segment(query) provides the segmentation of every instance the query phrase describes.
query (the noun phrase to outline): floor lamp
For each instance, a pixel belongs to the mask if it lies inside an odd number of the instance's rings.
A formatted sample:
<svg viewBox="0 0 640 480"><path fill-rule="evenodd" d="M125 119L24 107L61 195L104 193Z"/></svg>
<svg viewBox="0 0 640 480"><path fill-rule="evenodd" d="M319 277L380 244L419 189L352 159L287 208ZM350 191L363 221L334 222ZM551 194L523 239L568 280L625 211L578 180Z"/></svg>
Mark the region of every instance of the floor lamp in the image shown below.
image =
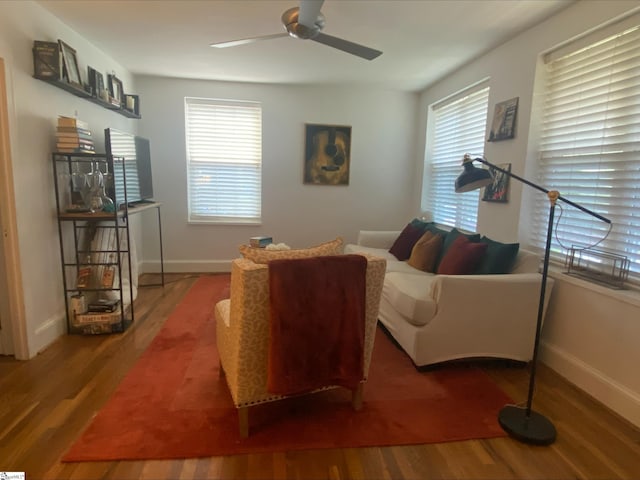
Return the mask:
<svg viewBox="0 0 640 480"><path fill-rule="evenodd" d="M539 445L547 445L553 443L556 438L556 430L552 422L543 415L532 410L532 404L535 382L537 360L544 308L545 293L547 280L554 214L557 200L562 201L609 224L610 220L588 209L574 203L564 198L556 191L550 191L508 171L492 164L482 157L472 159L470 155L464 154L463 165L464 170L455 181L455 192L460 193L470 191L489 185L493 182L493 178L489 170L473 166L474 161L484 164L527 185L547 194L550 204L546 244L545 249L534 346L530 375L529 388L526 408L514 405L505 405L499 413L498 419L501 426L508 434L522 442Z"/></svg>

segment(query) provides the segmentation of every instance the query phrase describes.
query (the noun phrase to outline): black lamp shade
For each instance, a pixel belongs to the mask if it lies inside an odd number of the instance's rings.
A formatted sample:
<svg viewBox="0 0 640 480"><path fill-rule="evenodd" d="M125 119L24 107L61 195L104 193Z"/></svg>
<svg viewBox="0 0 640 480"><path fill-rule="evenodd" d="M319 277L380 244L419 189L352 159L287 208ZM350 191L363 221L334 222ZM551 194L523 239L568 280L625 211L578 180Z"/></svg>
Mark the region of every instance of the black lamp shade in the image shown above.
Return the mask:
<svg viewBox="0 0 640 480"><path fill-rule="evenodd" d="M487 186L493 182L493 178L491 174L487 169L477 168L473 166L472 161L465 161L463 165L464 170L458 177L455 182L455 192L460 193L466 192Z"/></svg>

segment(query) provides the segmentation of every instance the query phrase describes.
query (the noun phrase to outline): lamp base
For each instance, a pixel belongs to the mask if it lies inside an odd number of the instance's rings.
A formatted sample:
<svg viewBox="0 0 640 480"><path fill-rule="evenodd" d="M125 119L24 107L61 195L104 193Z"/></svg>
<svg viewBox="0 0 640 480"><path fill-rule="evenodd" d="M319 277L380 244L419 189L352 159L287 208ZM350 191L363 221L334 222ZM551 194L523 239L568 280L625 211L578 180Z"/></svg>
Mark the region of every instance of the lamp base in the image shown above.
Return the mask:
<svg viewBox="0 0 640 480"><path fill-rule="evenodd" d="M498 420L502 428L513 437L522 442L538 445L548 445L554 442L557 434L554 425L544 416L532 410L527 417L527 409L513 405L507 405L501 409L498 416Z"/></svg>

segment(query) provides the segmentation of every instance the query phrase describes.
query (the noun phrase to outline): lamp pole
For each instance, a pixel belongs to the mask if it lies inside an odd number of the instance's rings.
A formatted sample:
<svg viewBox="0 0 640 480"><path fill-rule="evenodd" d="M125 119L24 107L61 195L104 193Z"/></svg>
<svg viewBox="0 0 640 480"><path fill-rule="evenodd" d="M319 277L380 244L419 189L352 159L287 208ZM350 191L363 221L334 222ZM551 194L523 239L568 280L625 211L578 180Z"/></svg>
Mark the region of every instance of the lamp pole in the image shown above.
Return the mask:
<svg viewBox="0 0 640 480"><path fill-rule="evenodd" d="M548 445L555 441L557 433L553 423L543 415L532 410L539 347L543 318L553 227L556 203L560 200L572 206L609 224L610 220L561 196L556 190L550 191L511 172L494 165L481 157L473 159L466 153L463 160L464 171L456 181L456 192L464 192L483 187L492 182L492 177L488 170L478 169L473 166L474 161L484 164L498 171L546 194L549 200L550 204L546 241L535 335L526 408L524 409L515 405L506 405L499 411L498 420L502 428L513 437L525 443L540 445Z"/></svg>

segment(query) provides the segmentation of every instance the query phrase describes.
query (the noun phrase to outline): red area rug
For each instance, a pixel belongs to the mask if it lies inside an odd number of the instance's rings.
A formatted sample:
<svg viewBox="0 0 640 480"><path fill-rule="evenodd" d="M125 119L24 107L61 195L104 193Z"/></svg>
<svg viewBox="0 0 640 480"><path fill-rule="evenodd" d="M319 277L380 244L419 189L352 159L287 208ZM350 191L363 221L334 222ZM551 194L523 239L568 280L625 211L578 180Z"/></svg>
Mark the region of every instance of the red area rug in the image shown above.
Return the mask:
<svg viewBox="0 0 640 480"><path fill-rule="evenodd" d="M356 412L352 411L349 392L340 389L252 407L250 411L251 436L247 439L239 438L237 415L224 379L219 378L213 307L217 301L229 295L229 275L201 277L170 316L154 340L80 438L63 457L65 462L183 458L308 449L418 444L505 436L497 421L498 409L511 401L483 371L472 367L451 366L424 373L417 372L408 358L380 329L377 334L369 380L365 385L363 410Z"/></svg>

